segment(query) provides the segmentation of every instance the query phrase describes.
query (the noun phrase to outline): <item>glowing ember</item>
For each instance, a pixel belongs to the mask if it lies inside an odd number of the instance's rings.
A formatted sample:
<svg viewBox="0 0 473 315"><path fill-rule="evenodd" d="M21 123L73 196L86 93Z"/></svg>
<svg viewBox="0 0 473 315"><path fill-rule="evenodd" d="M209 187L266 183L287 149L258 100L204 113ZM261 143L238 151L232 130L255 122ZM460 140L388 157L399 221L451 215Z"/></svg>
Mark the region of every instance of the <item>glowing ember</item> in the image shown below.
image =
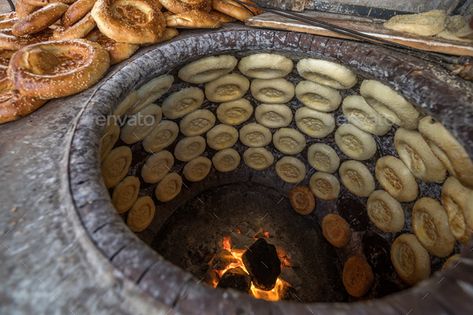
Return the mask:
<svg viewBox="0 0 473 315"><path fill-rule="evenodd" d="M230 263L223 269L219 270L212 270L211 273L216 273L219 277L213 277L211 283L214 288L218 286L218 281L227 270L239 267L243 269L247 274L248 272L243 262L242 257L246 250L232 248L231 238L229 236L225 236L222 241L222 248L230 253L235 259ZM253 297L260 299L264 299L270 301L277 301L281 300L284 296L287 290L291 285L279 277L278 277L275 285L273 289L268 291L265 291L258 288L252 283L250 290ZM278 252L278 256L282 257L281 261L283 267L290 266L290 261L286 254L282 250ZM269 237L269 233L265 231L265 236Z"/></svg>

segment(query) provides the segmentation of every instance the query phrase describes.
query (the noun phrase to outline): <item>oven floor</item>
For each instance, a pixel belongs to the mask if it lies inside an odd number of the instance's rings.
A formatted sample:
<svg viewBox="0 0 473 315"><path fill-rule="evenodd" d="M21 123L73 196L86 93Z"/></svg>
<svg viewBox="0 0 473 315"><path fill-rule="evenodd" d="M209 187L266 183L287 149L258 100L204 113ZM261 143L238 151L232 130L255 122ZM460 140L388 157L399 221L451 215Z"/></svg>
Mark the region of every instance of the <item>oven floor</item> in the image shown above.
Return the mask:
<svg viewBox="0 0 473 315"><path fill-rule="evenodd" d="M291 298L303 302L330 302L346 300L340 275L340 265L333 262L338 260L335 252L322 236L315 214L303 217L293 211L287 198L275 189L249 182L226 185L205 191L176 211L164 225L152 244L153 248L170 261L191 273L199 279L204 279L208 270L208 263L212 257L221 247L224 236L231 236L233 248L244 248L250 246L264 232L269 232L268 242L283 250L290 259L292 267L283 267L281 277L292 285L296 294Z"/></svg>

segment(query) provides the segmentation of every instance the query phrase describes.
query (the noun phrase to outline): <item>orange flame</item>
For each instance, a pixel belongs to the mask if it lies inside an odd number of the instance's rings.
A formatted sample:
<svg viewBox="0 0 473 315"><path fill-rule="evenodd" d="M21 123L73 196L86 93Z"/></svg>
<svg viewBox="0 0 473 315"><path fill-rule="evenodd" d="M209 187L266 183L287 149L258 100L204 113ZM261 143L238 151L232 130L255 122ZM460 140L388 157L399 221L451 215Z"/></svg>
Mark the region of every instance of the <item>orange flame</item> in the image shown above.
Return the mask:
<svg viewBox="0 0 473 315"><path fill-rule="evenodd" d="M277 301L281 300L284 296L288 287L290 287L289 283L278 277L275 285L273 289L268 291L262 290L258 288L252 283L251 286L250 291L253 297L270 301ZM247 274L248 272L245 266L242 259L245 250L232 248L231 238L225 235L222 241L222 245L223 249L228 250L237 261L229 264L222 270L215 270L215 271L220 279L225 272L231 269L239 267L243 269ZM213 287L217 287L218 281L216 280L211 283ZM285 260L281 260L283 266L286 266ZM288 260L287 256L284 257ZM290 266L290 263L286 264ZM268 235L269 238L269 232Z"/></svg>

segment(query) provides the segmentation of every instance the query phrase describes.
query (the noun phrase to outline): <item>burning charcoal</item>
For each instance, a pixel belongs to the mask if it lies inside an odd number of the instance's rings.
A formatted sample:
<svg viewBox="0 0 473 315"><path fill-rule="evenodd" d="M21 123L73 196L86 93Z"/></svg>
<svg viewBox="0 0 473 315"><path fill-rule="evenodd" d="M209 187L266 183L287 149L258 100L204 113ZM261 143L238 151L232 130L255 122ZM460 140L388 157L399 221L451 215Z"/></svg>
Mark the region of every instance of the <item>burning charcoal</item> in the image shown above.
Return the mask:
<svg viewBox="0 0 473 315"><path fill-rule="evenodd" d="M249 293L251 285L251 278L242 268L238 267L231 269L227 270L223 275L220 280L217 287L220 288L230 288L238 290L247 293Z"/></svg>
<svg viewBox="0 0 473 315"><path fill-rule="evenodd" d="M263 290L272 290L281 271L281 263L278 257L275 246L267 243L264 239L260 238L243 254L243 262L250 275L255 286Z"/></svg>
<svg viewBox="0 0 473 315"><path fill-rule="evenodd" d="M232 253L226 250L221 250L213 257L209 263L209 265L211 269L220 270L224 270L229 264L234 263L238 263L238 259L233 256Z"/></svg>

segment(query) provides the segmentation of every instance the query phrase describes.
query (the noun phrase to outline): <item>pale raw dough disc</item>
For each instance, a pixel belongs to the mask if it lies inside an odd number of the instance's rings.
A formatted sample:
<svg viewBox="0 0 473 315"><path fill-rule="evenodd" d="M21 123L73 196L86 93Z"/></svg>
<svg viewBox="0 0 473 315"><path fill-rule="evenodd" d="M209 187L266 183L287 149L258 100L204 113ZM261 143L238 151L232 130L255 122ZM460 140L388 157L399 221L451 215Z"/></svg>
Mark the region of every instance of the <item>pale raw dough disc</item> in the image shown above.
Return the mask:
<svg viewBox="0 0 473 315"><path fill-rule="evenodd" d="M179 128L177 124L173 121L167 120L162 120L143 140L143 147L148 153L158 152L166 148L172 144L177 138L179 133Z"/></svg>
<svg viewBox="0 0 473 315"><path fill-rule="evenodd" d="M455 177L451 176L445 182L442 187L441 198L442 204L446 211L448 218L450 229L457 240L464 244L468 242L473 232L473 191L462 185Z"/></svg>
<svg viewBox="0 0 473 315"><path fill-rule="evenodd" d="M191 182L196 182L201 181L207 177L211 169L212 161L206 157L200 156L190 161L185 165L183 170L183 174L186 179Z"/></svg>
<svg viewBox="0 0 473 315"><path fill-rule="evenodd" d="M408 102L405 98L388 86L378 81L372 80L364 80L361 85L360 89L360 93L368 104L372 106L376 111L390 122L407 129L416 129L417 127L420 114L413 105Z"/></svg>
<svg viewBox="0 0 473 315"><path fill-rule="evenodd" d="M213 56L205 57L190 63L180 69L178 73L178 77L182 80L191 83L196 84L200 84L208 82L216 79L224 75L230 73L234 69L237 64L237 60L234 56L228 55L222 55L218 56Z"/></svg>
<svg viewBox="0 0 473 315"><path fill-rule="evenodd" d="M360 197L367 197L374 191L375 187L375 182L373 176L367 167L361 162L352 160L349 160L344 162L340 165L339 174L341 180L345 187L351 192L356 195Z"/></svg>
<svg viewBox="0 0 473 315"><path fill-rule="evenodd" d="M167 202L172 200L181 192L182 186L182 179L180 175L174 172L168 174L160 181L156 187L155 191L155 195L158 200L162 202Z"/></svg>
<svg viewBox="0 0 473 315"><path fill-rule="evenodd" d="M138 195L140 188L140 182L138 178L134 176L126 176L114 189L112 195L112 202L116 210L120 214L127 212L133 205L138 197Z"/></svg>
<svg viewBox="0 0 473 315"><path fill-rule="evenodd" d="M239 153L235 150L231 148L229 148L217 152L212 158L212 162L216 170L220 172L229 172L234 170L239 166L241 158L240 157Z"/></svg>
<svg viewBox="0 0 473 315"><path fill-rule="evenodd" d="M341 105L342 99L340 92L335 89L325 86L309 81L300 81L297 85L295 91L296 96L298 100L306 106L310 108L318 111L327 112L332 112L336 110Z"/></svg>
<svg viewBox="0 0 473 315"><path fill-rule="evenodd" d="M296 111L295 118L296 124L299 130L309 136L313 138L323 138L327 136L332 133L335 128L335 119L333 115L329 113L320 112L306 107L301 107Z"/></svg>
<svg viewBox="0 0 473 315"><path fill-rule="evenodd" d="M294 155L300 153L305 148L306 144L306 140L304 135L298 131L294 129L288 128L281 128L274 133L273 138L273 144L277 150L285 154L290 155Z"/></svg>
<svg viewBox="0 0 473 315"><path fill-rule="evenodd" d="M336 63L324 60L306 58L299 61L297 65L297 70L300 76L308 80L336 89L348 89L354 86L357 81L356 75L351 70L344 66Z"/></svg>
<svg viewBox="0 0 473 315"><path fill-rule="evenodd" d="M258 171L263 170L271 166L274 162L274 157L270 151L264 148L249 148L244 152L243 157L244 161L247 166Z"/></svg>
<svg viewBox="0 0 473 315"><path fill-rule="evenodd" d="M419 121L419 131L429 145L432 151L448 170L450 174L456 177L464 185L473 190L473 162L463 147L441 123L436 121L432 117L428 116Z"/></svg>
<svg viewBox="0 0 473 315"><path fill-rule="evenodd" d="M328 173L322 172L316 172L310 179L309 185L311 190L317 198L324 200L334 200L338 198L340 191L340 184L337 178L333 175Z"/></svg>
<svg viewBox="0 0 473 315"><path fill-rule="evenodd" d="M376 135L380 136L384 135L391 129L392 125L388 120L381 115L368 104L362 96L356 95L351 95L346 97L343 101L342 107L343 113L349 122L362 130L370 133Z"/></svg>
<svg viewBox="0 0 473 315"><path fill-rule="evenodd" d="M406 165L415 177L422 179L425 182L431 182L442 183L445 179L447 174L447 170L439 159L434 154L427 143L419 132L405 129L400 127L395 134L394 141L396 150L400 158Z"/></svg>
<svg viewBox="0 0 473 315"><path fill-rule="evenodd" d="M393 241L390 254L392 263L397 273L404 282L410 285L413 285L429 277L431 271L429 255L427 251L418 240L414 234L406 233L399 236Z"/></svg>
<svg viewBox="0 0 473 315"><path fill-rule="evenodd" d="M276 128L287 127L291 123L293 116L291 109L287 105L283 104L262 104L256 107L255 114L256 121L262 125L269 128Z"/></svg>
<svg viewBox="0 0 473 315"><path fill-rule="evenodd" d="M340 150L344 153L349 157L356 160L367 160L373 157L377 150L377 146L375 141L372 135L359 129L355 126L351 124L343 124L336 130L335 135L335 141Z"/></svg>
<svg viewBox="0 0 473 315"><path fill-rule="evenodd" d="M311 145L308 149L308 157L307 159L309 164L317 170L322 172L331 173L336 172L340 164L340 159L334 149L328 145L323 143L316 143Z"/></svg>
<svg viewBox="0 0 473 315"><path fill-rule="evenodd" d="M128 214L127 219L127 224L132 232L139 232L143 231L151 224L155 214L156 208L152 198L148 196L144 196L137 199L135 203L132 208Z"/></svg>
<svg viewBox="0 0 473 315"><path fill-rule="evenodd" d="M191 137L187 137L180 140L176 145L174 151L174 155L176 159L180 161L187 162L201 155L205 151L206 145L206 140L201 136L195 136Z"/></svg>
<svg viewBox="0 0 473 315"><path fill-rule="evenodd" d="M139 88L137 92L139 98L139 102L128 111L133 114L139 111L143 108L152 103L153 103L166 93L174 82L174 76L167 74L155 78L151 80Z"/></svg>
<svg viewBox="0 0 473 315"><path fill-rule="evenodd" d="M153 184L158 182L164 178L171 170L174 164L174 156L168 151L164 150L148 157L146 161L141 170L141 176L144 182Z"/></svg>
<svg viewBox="0 0 473 315"><path fill-rule="evenodd" d="M139 100L138 93L134 91L127 95L127 96L115 109L113 113L114 116L121 117L126 113L127 113L129 109L133 107Z"/></svg>
<svg viewBox="0 0 473 315"><path fill-rule="evenodd" d="M450 230L448 223L448 218L444 208L442 206L437 200L429 197L425 197L416 201L413 207L412 214L412 228L419 241L427 250L431 254L438 257L446 257L450 255L454 249L455 239Z"/></svg>
<svg viewBox="0 0 473 315"><path fill-rule="evenodd" d="M112 149L115 145L119 138L120 134L120 129L118 125L115 120L111 120L106 128L105 132L101 139L100 146L100 157L102 161L106 156Z"/></svg>
<svg viewBox="0 0 473 315"><path fill-rule="evenodd" d="M387 233L394 233L399 232L403 229L405 222L405 216L401 204L388 193L382 190L377 190L370 194L367 203L367 213L372 223L380 230Z"/></svg>
<svg viewBox="0 0 473 315"><path fill-rule="evenodd" d="M271 131L266 127L263 126L256 123L250 123L240 128L240 141L245 145L249 147L263 147L271 143L272 137Z"/></svg>
<svg viewBox="0 0 473 315"><path fill-rule="evenodd" d="M205 133L209 130L215 125L216 119L215 115L208 109L200 109L186 115L181 121L180 124L180 132L186 136L196 136L201 135Z"/></svg>
<svg viewBox="0 0 473 315"><path fill-rule="evenodd" d="M223 124L217 125L207 132L206 136L207 138L207 145L211 148L215 150L221 150L232 147L238 140L239 134L237 129L231 126Z"/></svg>
<svg viewBox="0 0 473 315"><path fill-rule="evenodd" d="M249 88L250 84L249 80L245 77L241 75L236 73L231 73L223 76L213 81L209 82L205 84L205 95L210 102L219 102L217 103L233 101L241 98L245 95Z"/></svg>
<svg viewBox="0 0 473 315"><path fill-rule="evenodd" d="M242 58L238 64L238 68L240 72L246 76L251 78L262 79L272 79L285 77L287 75L291 72L293 68L293 64L292 60L284 56L276 54L264 53L260 53L258 54L253 54Z"/></svg>
<svg viewBox="0 0 473 315"><path fill-rule="evenodd" d="M376 178L384 189L393 197L402 202L408 202L413 201L417 198L419 190L418 185L413 175L404 163L399 159L393 156L385 156L377 160L375 171Z"/></svg>
<svg viewBox="0 0 473 315"><path fill-rule="evenodd" d="M106 188L112 188L118 184L127 174L131 164L132 160L132 154L131 149L127 146L121 146L111 150L102 163L102 174Z"/></svg>
<svg viewBox="0 0 473 315"><path fill-rule="evenodd" d="M225 124L232 125L239 125L246 121L250 118L253 113L253 107L248 100L244 99L239 99L237 100L223 103L218 106L216 113L217 113L217 117L219 121Z"/></svg>
<svg viewBox="0 0 473 315"><path fill-rule="evenodd" d="M170 95L164 100L162 105L162 109L164 116L170 119L175 119L180 118L193 111L199 108L202 104L204 100L204 94L202 90L196 87L188 87L174 93Z"/></svg>
<svg viewBox="0 0 473 315"><path fill-rule="evenodd" d="M306 168L303 162L301 162L298 158L286 156L277 161L275 167L277 175L284 181L292 184L296 184L302 181L305 177L306 172Z"/></svg>
<svg viewBox="0 0 473 315"><path fill-rule="evenodd" d="M424 36L432 36L437 34L444 30L446 24L447 14L445 10L431 10L431 11L415 14L411 14L397 15L391 18L384 23L384 27L391 30Z"/></svg>
<svg viewBox="0 0 473 315"><path fill-rule="evenodd" d="M289 102L294 96L295 92L293 84L285 79L280 78L278 79L270 79L266 80L260 79L254 79L251 84L251 92L254 98L261 102L265 103L280 104Z"/></svg>
<svg viewBox="0 0 473 315"><path fill-rule="evenodd" d="M127 122L121 129L120 138L124 143L128 144L132 144L142 140L158 125L161 120L162 116L162 112L161 107L151 104L136 113L132 115L128 118Z"/></svg>

